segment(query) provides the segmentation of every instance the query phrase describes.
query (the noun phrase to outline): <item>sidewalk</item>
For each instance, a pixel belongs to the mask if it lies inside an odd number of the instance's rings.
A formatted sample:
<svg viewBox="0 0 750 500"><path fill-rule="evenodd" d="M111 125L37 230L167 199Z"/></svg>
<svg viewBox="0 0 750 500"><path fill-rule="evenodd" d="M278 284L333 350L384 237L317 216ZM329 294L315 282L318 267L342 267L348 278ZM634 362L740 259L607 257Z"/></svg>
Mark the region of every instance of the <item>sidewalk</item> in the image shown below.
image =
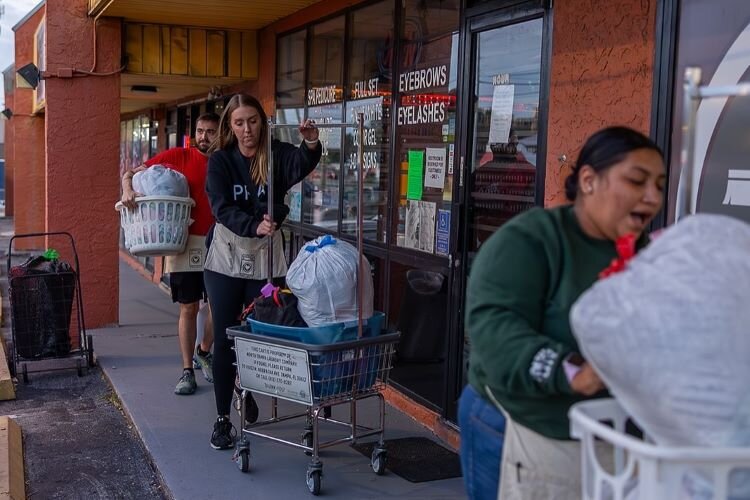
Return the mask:
<svg viewBox="0 0 750 500"><path fill-rule="evenodd" d="M313 497L306 488L305 477L309 458L302 451L263 439L251 438L250 472L242 474L231 459L232 451L215 451L209 447L209 438L216 415L212 386L197 372L199 388L194 396L178 396L172 393L180 373L177 331L177 309L168 295L121 261L120 266L120 327L93 330L95 352L102 370L110 380L126 411L131 418L166 486L175 499L284 499ZM464 498L462 478L412 484L389 471L383 476L376 476L371 469L369 459L344 444L322 451L323 472L321 496L326 498L359 499L372 498L451 499ZM424 435L436 440L431 433L395 408L386 407L386 439ZM285 438L297 441L301 435L303 423L300 419L274 426ZM361 423L374 425L376 416L370 399L360 404L358 416L366 416ZM348 409L344 406L334 408L334 418L348 421ZM260 397L261 418L269 415L270 399ZM290 409L297 412L302 406L281 402L280 413ZM342 437L341 430L334 428L334 436ZM321 435L324 439L331 433L326 429Z"/></svg>

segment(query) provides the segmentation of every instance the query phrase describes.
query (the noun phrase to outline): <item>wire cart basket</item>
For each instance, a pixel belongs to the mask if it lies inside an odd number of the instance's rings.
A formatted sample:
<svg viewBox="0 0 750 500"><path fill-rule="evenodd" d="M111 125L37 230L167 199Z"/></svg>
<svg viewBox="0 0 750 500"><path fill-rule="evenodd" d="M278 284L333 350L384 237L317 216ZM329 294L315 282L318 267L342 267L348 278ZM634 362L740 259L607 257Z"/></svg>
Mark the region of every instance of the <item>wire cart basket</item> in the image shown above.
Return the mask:
<svg viewBox="0 0 750 500"><path fill-rule="evenodd" d="M29 382L29 363L39 363L33 371L47 371L70 368L70 363L53 362L64 358L75 359L75 367L81 377L89 367L94 366L93 343L91 336L86 334L81 294L79 261L73 238L68 232L17 234L10 239L7 263L12 330L12 343L8 346L9 366L12 375L16 376L20 370L24 384ZM21 265L11 266L11 258L15 240L29 238L44 238L62 241L69 245L74 262L74 267L61 260L38 257L31 258Z"/></svg>
<svg viewBox="0 0 750 500"><path fill-rule="evenodd" d="M228 336L234 339L242 403L248 391L272 397L271 418L245 425L245 405L240 403L240 419L243 423L233 457L242 473L249 470L250 444L247 438L252 435L304 450L312 456L307 469L306 481L309 491L315 495L319 495L323 465L319 457L320 450L342 443L353 443L364 437L379 435L379 440L372 453L371 464L373 471L379 475L384 474L387 456L384 440L385 401L381 391L387 383L392 364L394 351L401 334L392 333L329 344L309 344L252 333L250 326L227 329ZM256 429L296 418L305 418L305 426L301 442L288 441ZM357 424L357 401L376 396L379 404L379 426L374 429ZM319 424L322 417L324 422L348 428L349 436L325 442L319 442ZM286 415L278 415L278 398L308 406L304 411ZM328 408L349 403L351 422L345 422L330 418Z"/></svg>

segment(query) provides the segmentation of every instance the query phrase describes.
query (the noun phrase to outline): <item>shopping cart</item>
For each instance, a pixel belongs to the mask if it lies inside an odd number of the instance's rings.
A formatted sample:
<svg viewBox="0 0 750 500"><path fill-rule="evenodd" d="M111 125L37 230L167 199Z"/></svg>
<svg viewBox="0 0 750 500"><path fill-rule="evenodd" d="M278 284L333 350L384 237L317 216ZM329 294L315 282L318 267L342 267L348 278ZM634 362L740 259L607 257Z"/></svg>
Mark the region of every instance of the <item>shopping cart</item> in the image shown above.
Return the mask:
<svg viewBox="0 0 750 500"><path fill-rule="evenodd" d="M20 364L23 382L28 383L29 363L38 363L35 371L43 371L72 368L71 364L62 362L64 358L75 359L75 367L81 377L89 367L94 366L93 343L91 336L86 334L81 294L79 261L73 238L68 232L47 232L15 235L10 239L7 262L11 316L12 343L8 347L10 372L15 377ZM30 238L46 238L53 247L64 249L51 243L61 242L69 246L74 262L74 268L61 260L49 260L42 257L31 258L22 265L10 266L15 241Z"/></svg>
<svg viewBox="0 0 750 500"><path fill-rule="evenodd" d="M234 339L239 381L242 392L240 399L240 422L243 422L233 458L242 472L249 471L250 449L249 436L256 436L301 449L312 455L307 471L306 480L309 491L318 496L321 487L322 465L319 455L321 449L343 443L353 443L364 437L379 435L379 440L371 455L371 467L378 476L384 473L387 457L384 439L385 403L381 391L387 383L395 349L401 334L393 333L328 344L309 344L253 333L249 326L227 329L228 336ZM271 418L245 426L244 401L248 391L271 396ZM285 440L257 429L296 418L305 418L305 426L301 442ZM376 396L379 406L379 425L376 429L357 424L357 402ZM348 428L348 436L325 442L319 441L319 427L321 420L326 423ZM350 405L350 422L345 422L326 417L328 408L344 404ZM278 398L307 406L304 411L283 415L278 413Z"/></svg>

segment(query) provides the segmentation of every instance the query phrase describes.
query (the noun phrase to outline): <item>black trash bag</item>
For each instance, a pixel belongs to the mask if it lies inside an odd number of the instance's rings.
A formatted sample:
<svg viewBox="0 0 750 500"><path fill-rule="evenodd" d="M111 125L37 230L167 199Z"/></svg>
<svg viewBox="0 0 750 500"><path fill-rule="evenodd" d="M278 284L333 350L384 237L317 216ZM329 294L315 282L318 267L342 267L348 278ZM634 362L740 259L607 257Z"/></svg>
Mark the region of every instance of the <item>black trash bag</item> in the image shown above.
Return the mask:
<svg viewBox="0 0 750 500"><path fill-rule="evenodd" d="M16 353L23 358L30 359L67 356L71 351L70 328L76 283L76 274L68 263L56 259L50 260L42 256L31 257L21 265L12 267L9 272L10 296Z"/></svg>
<svg viewBox="0 0 750 500"><path fill-rule="evenodd" d="M275 289L272 295L268 297L261 296L255 299L251 305L243 311L242 320L252 313L255 320L265 323L284 326L297 327L306 327L308 326L299 313L297 306L298 301L296 296L288 290Z"/></svg>

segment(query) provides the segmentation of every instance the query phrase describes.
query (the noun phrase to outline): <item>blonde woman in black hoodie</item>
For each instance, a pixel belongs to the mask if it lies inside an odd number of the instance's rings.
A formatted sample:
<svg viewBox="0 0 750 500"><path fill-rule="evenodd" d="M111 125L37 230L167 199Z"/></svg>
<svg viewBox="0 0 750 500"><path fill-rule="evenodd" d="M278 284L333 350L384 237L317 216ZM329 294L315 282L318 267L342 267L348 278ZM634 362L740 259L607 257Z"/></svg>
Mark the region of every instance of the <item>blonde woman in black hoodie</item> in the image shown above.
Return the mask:
<svg viewBox="0 0 750 500"><path fill-rule="evenodd" d="M206 180L206 191L216 222L206 237L208 250L204 273L204 279L213 314L215 335L213 361L215 401L218 415L210 441L214 449L233 448L235 432L229 418L233 389L236 375L235 358L231 342L226 335L227 328L238 324L238 317L243 308L258 296L268 276L267 259L269 234L273 240L274 264L273 277L283 277L287 271L281 236L275 232L289 213L289 208L281 203L286 192L312 172L320 160L322 148L318 139L319 133L312 120L307 120L298 128L304 140L300 147L273 140L274 195L273 222L268 214L268 135L267 116L258 100L250 95L238 94L231 98L221 117L218 134L212 148ZM257 419L259 409L250 395L246 400L246 418L251 423Z"/></svg>

